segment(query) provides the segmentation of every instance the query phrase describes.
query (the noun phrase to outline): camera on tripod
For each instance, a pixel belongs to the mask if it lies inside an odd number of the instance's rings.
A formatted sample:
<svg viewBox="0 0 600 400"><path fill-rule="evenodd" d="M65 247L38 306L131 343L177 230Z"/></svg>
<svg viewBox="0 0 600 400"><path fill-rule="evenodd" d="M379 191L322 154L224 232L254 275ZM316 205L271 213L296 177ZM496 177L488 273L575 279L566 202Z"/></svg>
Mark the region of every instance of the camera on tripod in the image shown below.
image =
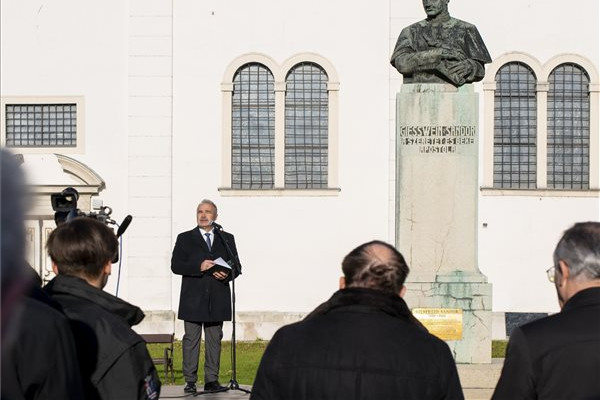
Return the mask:
<svg viewBox="0 0 600 400"><path fill-rule="evenodd" d="M55 212L54 218L57 226L69 221L76 217L84 216L94 218L99 221L106 224L115 224L116 222L110 218L112 211L111 207L101 206L99 212L91 212L87 213L80 210L77 206L77 202L79 198L79 194L77 190L71 187L69 187L58 193L51 194L51 201L52 207Z"/></svg>
<svg viewBox="0 0 600 400"><path fill-rule="evenodd" d="M115 220L111 219L112 208L105 206L100 206L98 212L91 211L86 213L80 210L77 206L77 202L79 198L79 192L71 186L58 193L51 194L51 203L52 207L55 212L54 219L57 226L67 222L77 217L88 217L93 218L105 224L117 225L118 229L116 235L118 238L122 235L130 224L132 219L131 215L126 216L122 223L118 225Z"/></svg>
<svg viewBox="0 0 600 400"><path fill-rule="evenodd" d="M132 215L127 215L120 225L110 218L112 210L109 206L101 206L97 207L100 211L96 212L91 211L86 213L80 210L77 206L77 202L79 198L79 194L77 190L72 187L67 187L62 192L51 194L51 203L52 207L55 212L54 219L57 226L67 223L73 219L79 217L88 217L93 218L107 225L117 225L118 228L115 234L119 239L132 221ZM118 296L120 274L119 249L111 261L113 264L119 262L119 270L115 295Z"/></svg>

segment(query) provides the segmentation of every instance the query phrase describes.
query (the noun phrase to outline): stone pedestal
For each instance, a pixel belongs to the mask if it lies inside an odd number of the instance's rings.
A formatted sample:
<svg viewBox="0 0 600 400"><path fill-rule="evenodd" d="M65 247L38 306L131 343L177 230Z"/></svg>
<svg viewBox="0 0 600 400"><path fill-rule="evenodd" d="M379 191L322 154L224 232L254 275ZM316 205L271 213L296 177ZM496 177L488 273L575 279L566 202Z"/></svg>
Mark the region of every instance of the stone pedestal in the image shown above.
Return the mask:
<svg viewBox="0 0 600 400"><path fill-rule="evenodd" d="M396 209L397 247L406 258L411 270L408 280L406 300L411 308L459 308L463 310L462 340L447 341L458 363L491 363L491 285L477 267L477 205L478 183L478 97L471 84L457 88L443 84L405 84L397 95L396 132L396 154L397 164Z"/></svg>

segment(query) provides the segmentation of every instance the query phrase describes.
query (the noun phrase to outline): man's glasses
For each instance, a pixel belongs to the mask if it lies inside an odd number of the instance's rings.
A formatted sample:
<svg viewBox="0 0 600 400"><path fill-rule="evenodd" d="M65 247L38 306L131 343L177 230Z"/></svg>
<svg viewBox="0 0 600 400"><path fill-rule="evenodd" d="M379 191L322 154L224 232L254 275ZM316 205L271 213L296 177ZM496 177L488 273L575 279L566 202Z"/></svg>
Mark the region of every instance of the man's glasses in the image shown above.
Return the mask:
<svg viewBox="0 0 600 400"><path fill-rule="evenodd" d="M546 271L548 279L551 283L554 283L555 281L555 274L556 270L555 266L553 266L546 270Z"/></svg>

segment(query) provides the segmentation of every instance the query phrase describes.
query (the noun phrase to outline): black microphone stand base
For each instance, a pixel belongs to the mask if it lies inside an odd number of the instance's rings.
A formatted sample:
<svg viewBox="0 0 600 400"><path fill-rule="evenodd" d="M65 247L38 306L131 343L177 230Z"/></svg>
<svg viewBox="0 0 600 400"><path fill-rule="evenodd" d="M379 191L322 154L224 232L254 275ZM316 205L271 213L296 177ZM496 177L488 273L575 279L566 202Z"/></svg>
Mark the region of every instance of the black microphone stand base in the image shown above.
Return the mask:
<svg viewBox="0 0 600 400"><path fill-rule="evenodd" d="M218 393L227 391L230 389L227 387L223 387L220 389L206 391L208 390L200 391L196 392L191 395L195 397L198 396L208 394Z"/></svg>
<svg viewBox="0 0 600 400"><path fill-rule="evenodd" d="M240 387L238 383L238 382L233 379L231 379L227 387L227 390L238 390L248 394L252 393L251 392L251 391Z"/></svg>
<svg viewBox="0 0 600 400"><path fill-rule="evenodd" d="M238 382L232 379L227 386L222 387L221 389L206 391L199 391L192 394L193 397L199 396L207 394L218 393L224 392L232 390L236 390L249 394L252 392L239 386Z"/></svg>

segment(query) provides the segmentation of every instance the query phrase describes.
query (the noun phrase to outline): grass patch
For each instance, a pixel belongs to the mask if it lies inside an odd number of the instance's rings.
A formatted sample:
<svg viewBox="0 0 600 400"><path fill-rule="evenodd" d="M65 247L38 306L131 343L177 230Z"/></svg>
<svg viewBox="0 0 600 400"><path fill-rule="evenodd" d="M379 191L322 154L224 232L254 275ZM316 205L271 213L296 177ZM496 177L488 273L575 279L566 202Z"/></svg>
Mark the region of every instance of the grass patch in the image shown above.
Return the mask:
<svg viewBox="0 0 600 400"><path fill-rule="evenodd" d="M259 341L245 341L237 342L236 348L237 368L236 373L237 383L245 385L252 385L255 378L256 372L262 356L267 345L268 341L257 340ZM221 384L226 385L231 379L232 370L231 363L231 341L222 341L222 347L219 380ZM182 372L182 346L181 341L176 341L174 347L174 362L175 384L181 385L185 383ZM503 358L506 352L507 340L493 340L491 352L493 358ZM162 357L164 345L158 344L149 344L148 349L153 357ZM204 349L204 342L202 342L200 354L199 373L199 381L203 381ZM157 367L160 378L164 381L164 366L160 365Z"/></svg>
<svg viewBox="0 0 600 400"><path fill-rule="evenodd" d="M506 350L508 342L507 340L493 340L492 343L492 358L504 358L506 353Z"/></svg>
<svg viewBox="0 0 600 400"><path fill-rule="evenodd" d="M260 341L250 341L237 342L236 347L236 376L238 384L249 385L253 383L260 360L268 342L259 340ZM220 366L219 379L221 384L226 385L232 378L232 362L231 341L222 341L221 362ZM174 345L174 364L175 384L181 385L185 383L182 371L182 345L181 341L176 341ZM152 357L162 357L165 345L159 344L149 344L147 347ZM204 364L204 341L201 342L200 357L198 375L199 381L203 382L204 374L203 368ZM158 365L157 368L161 381L164 381L164 365Z"/></svg>

